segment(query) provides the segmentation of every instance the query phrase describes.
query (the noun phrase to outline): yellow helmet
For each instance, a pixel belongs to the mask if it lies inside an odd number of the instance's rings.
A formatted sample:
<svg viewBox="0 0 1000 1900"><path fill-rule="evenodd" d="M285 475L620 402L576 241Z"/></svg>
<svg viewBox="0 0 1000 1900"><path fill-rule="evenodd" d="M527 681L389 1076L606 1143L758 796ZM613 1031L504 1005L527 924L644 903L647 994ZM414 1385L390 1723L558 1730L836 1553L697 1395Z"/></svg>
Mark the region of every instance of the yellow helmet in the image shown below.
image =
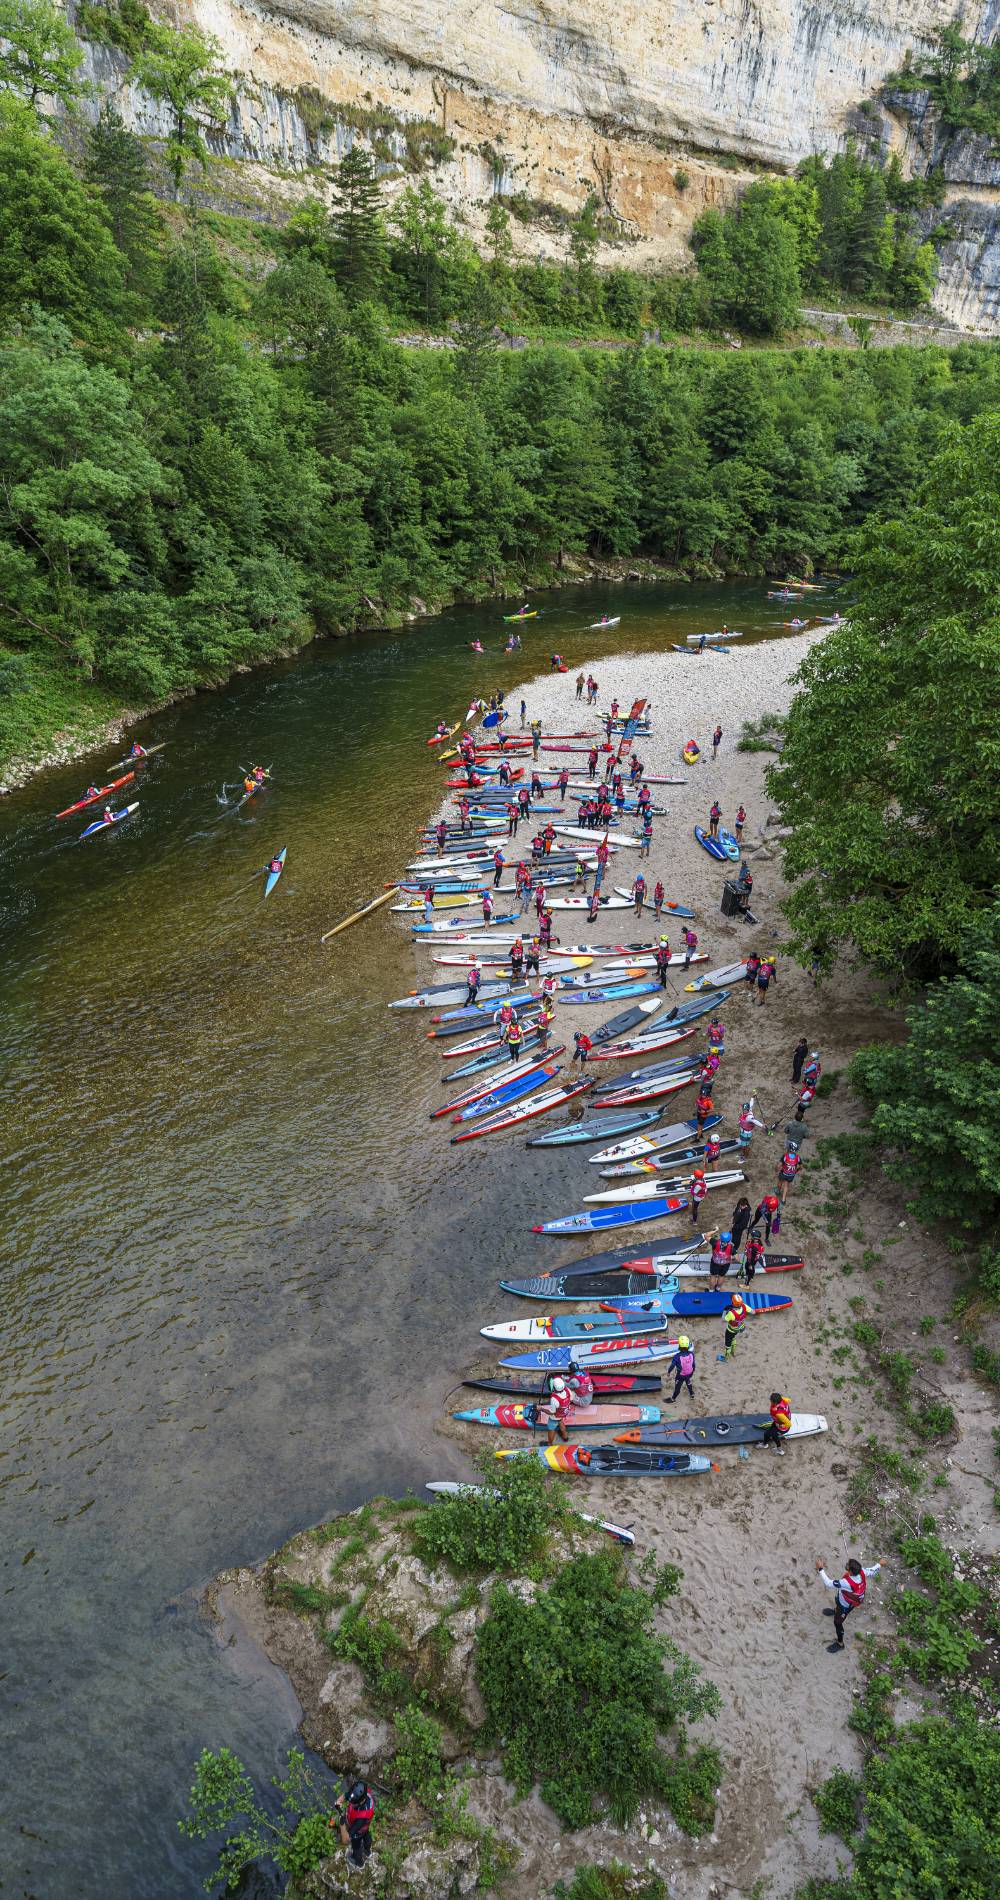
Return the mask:
<svg viewBox="0 0 1000 1900"><path fill-rule="evenodd" d="M684 1335L680 1335L677 1340L677 1345L680 1350L686 1350L690 1349L690 1339Z"/></svg>

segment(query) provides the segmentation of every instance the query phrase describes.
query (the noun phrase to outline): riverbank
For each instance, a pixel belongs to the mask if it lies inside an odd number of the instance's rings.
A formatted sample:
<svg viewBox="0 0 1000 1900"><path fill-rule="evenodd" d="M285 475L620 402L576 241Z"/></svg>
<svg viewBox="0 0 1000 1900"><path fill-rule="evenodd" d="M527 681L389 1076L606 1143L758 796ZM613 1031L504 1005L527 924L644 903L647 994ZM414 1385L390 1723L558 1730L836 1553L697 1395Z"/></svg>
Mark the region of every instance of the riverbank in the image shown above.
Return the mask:
<svg viewBox="0 0 1000 1900"><path fill-rule="evenodd" d="M925 1272L934 1237L910 1228L901 1199L880 1180L855 1179L836 1159L836 1142L857 1128L858 1110L841 1078L859 1043L899 1032L877 986L843 966L820 989L782 954L782 874L764 781L768 755L737 750L741 722L787 711L798 665L819 633L720 655L622 654L594 663L602 702L651 699L654 733L636 746L650 774L675 773L685 739L699 738L704 761L655 796L669 814L657 820L647 878L696 909L698 933L711 965L728 962L751 946L777 953L778 981L762 1010L740 990L725 1004L726 1052L718 1097L728 1120L750 1095L774 1134L756 1136L745 1186L711 1198L711 1220L721 1226L740 1191L754 1204L773 1185L792 1105L791 1052L801 1034L822 1053L826 1086L803 1132L807 1166L784 1215L781 1244L805 1253L806 1269L792 1277L793 1311L753 1323L732 1364L716 1363L722 1325L699 1326L695 1413L763 1409L774 1386L789 1395L794 1409L825 1414L827 1434L788 1449L782 1463L760 1448L744 1459L722 1450L713 1478L669 1485L601 1479L573 1489L574 1500L635 1528L638 1552L682 1567L683 1581L664 1624L722 1690L723 1715L702 1731L721 1748L725 1773L714 1831L699 1841L680 1834L666 1814L651 1810L639 1838L602 1826L565 1837L537 1794L519 1807L495 1766L476 1782L477 1813L520 1850L520 1864L502 1891L547 1894L560 1866L610 1859L651 1868L694 1900L751 1892L757 1882L782 1900L810 1873L833 1874L839 1853L820 1831L809 1794L834 1768L857 1769L860 1748L848 1722L863 1673L859 1642L832 1657L815 1559L835 1569L855 1542L867 1563L885 1551L870 1548L871 1531L855 1534L861 1447L872 1437L897 1458L910 1443L856 1330L859 1314L883 1337L913 1333L911 1279L921 1274L922 1333L943 1339L952 1284L942 1251L933 1277ZM935 1508L950 1543L990 1539L982 1516L991 1465L984 1408L974 1405L958 1337L914 1358L915 1374L948 1393L965 1438L961 1468L952 1465L946 1442L920 1449L927 1481L940 1472ZM589 1237L562 1244L528 1234L531 1223L579 1205L595 1185L584 1162L557 1163L538 1150L527 1164L515 1144L507 1156L521 1269L543 1257L546 1268L596 1249ZM698 848L691 831L717 797L728 825L740 801L747 810L746 852L753 868L755 927L733 924L718 908L725 868ZM467 1477L487 1435L448 1416L472 1394L447 1387L456 1354L449 1348L436 1391L426 1393L426 1477ZM329 1735L331 1696L296 1651L287 1610L280 1639L258 1624L251 1636L288 1670L305 1709L305 1732L321 1747ZM576 700L573 672L539 674L508 690L507 701L557 731L588 723ZM898 1581L892 1568L869 1593L863 1628L889 1639ZM619 911L582 930L556 913L558 933L610 943L643 928ZM482 1324L515 1309L486 1264L476 1270ZM495 1374L495 1357L470 1338L457 1342L465 1376ZM461 1201L477 1202L477 1155L466 1150L454 1186ZM613 863L611 883L629 884L636 865ZM635 1230L637 1252L656 1244L658 1228ZM487 1447L524 1445L518 1435L492 1432ZM710 734L717 723L724 733L718 760L711 759ZM576 1011L556 1023L561 1037L579 1025ZM425 953L414 952L422 980L434 980ZM344 1767L335 1738L327 1758ZM609 1011L587 1011L587 1028Z"/></svg>

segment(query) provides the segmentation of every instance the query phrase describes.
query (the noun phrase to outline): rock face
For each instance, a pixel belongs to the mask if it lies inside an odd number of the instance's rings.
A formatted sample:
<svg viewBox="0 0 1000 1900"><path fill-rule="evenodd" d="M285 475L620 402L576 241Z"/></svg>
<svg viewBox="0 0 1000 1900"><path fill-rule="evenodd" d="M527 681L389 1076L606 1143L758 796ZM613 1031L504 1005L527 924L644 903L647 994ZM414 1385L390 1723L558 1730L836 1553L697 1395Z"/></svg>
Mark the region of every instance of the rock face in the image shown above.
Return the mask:
<svg viewBox="0 0 1000 1900"><path fill-rule="evenodd" d="M834 150L858 129L857 112L909 52L922 52L955 13L954 0L647 0L525 0L515 9L488 1L462 8L447 0L290 0L264 8L226 0L191 0L174 11L219 38L230 66L246 77L225 132L215 142L219 155L280 171L275 189L287 191L291 174L333 161L355 137L377 132L382 152L413 168L412 128L422 123L434 137L422 163L432 165L435 185L475 236L494 193L517 197L524 214L516 229L521 253L551 255L565 248L558 221L595 192L610 223L603 261L676 266L690 259L686 241L694 218L708 205L728 202L759 169L788 172L808 153ZM988 140L962 136L942 154L938 135L913 121L915 94L901 95L899 112L871 114L863 127L920 172L944 155L949 201L962 233L944 254L937 304L943 315L968 327L994 330L1000 294L1000 164L987 158ZM1000 22L1000 0L981 0L963 11L964 32L990 38ZM161 131L158 109L126 88L120 102L141 130ZM95 47L92 71L103 91L121 83L115 56Z"/></svg>

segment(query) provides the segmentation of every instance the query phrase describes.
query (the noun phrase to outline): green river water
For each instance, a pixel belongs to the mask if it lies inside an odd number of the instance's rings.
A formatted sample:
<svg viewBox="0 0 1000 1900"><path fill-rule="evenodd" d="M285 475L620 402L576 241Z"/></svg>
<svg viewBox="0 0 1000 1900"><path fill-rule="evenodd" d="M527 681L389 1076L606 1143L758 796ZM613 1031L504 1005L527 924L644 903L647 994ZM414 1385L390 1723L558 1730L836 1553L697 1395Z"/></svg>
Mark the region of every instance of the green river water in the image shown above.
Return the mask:
<svg viewBox="0 0 1000 1900"><path fill-rule="evenodd" d="M387 1016L386 1001L414 986L415 956L401 923L383 910L323 949L319 935L398 874L439 794L440 769L424 743L439 717L457 718L474 693L542 671L554 646L575 666L729 622L767 638L789 606L763 601L763 588L578 588L544 598L552 617L524 626L522 655L504 657L498 605L454 611L405 631L332 642L173 709L137 729L145 743L170 742L140 778L140 810L122 830L76 844L86 819L52 821L114 754L42 776L0 804L0 911L4 976L0 1016L0 1086L5 1184L0 1420L5 1748L0 1892L15 1899L138 1900L196 1893L208 1862L175 1829L198 1749L230 1743L261 1780L276 1770L294 1736L294 1707L273 1670L238 1674L198 1608L197 1588L220 1567L264 1555L294 1530L380 1489L401 1493L431 1477L468 1473L459 1448L432 1426L475 1346L497 1270L525 1269L539 1160L518 1141L453 1147L427 1116L437 1082L420 1019ZM224 813L216 796L252 758L274 766L275 788L243 814ZM546 1212L575 1206L577 1169L557 1152L544 1160ZM281 845L289 846L286 874L266 905L253 873ZM603 611L623 616L608 635L577 631Z"/></svg>

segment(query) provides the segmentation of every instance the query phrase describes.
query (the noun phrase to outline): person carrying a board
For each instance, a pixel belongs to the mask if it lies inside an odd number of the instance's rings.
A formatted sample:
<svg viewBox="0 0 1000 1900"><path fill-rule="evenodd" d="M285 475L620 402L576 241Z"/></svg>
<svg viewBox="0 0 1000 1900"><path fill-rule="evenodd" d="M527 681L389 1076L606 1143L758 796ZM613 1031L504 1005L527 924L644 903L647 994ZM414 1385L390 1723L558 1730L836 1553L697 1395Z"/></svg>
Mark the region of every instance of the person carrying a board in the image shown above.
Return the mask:
<svg viewBox="0 0 1000 1900"><path fill-rule="evenodd" d="M862 1606L865 1600L868 1580L878 1574L883 1566L881 1560L865 1568L857 1558L849 1558L843 1576L830 1578L821 1560L816 1560L816 1571L825 1587L835 1592L833 1615L836 1641L828 1647L833 1651L845 1648L844 1625L847 1616L854 1610Z"/></svg>
<svg viewBox="0 0 1000 1900"><path fill-rule="evenodd" d="M784 1439L791 1427L791 1413L790 1398L773 1390L770 1396L769 1406L771 1422L765 1433L764 1442L778 1455L784 1456Z"/></svg>
<svg viewBox="0 0 1000 1900"><path fill-rule="evenodd" d="M713 732L712 738L713 760L717 757L718 750L722 740L723 734L723 729L721 725L717 725Z"/></svg>
<svg viewBox="0 0 1000 1900"><path fill-rule="evenodd" d="M677 1350L668 1365L668 1371L673 1372L675 1381L673 1393L664 1397L664 1404L670 1404L676 1402L682 1388L686 1388L689 1397L694 1400L693 1379L696 1368L695 1354L690 1339L682 1334L677 1341Z"/></svg>
<svg viewBox="0 0 1000 1900"><path fill-rule="evenodd" d="M789 1189L801 1170L802 1162L797 1143L791 1141L782 1156L778 1172L779 1203L784 1207Z"/></svg>
<svg viewBox="0 0 1000 1900"><path fill-rule="evenodd" d="M712 805L709 812L709 835L713 838L718 838L719 826L723 810L716 799Z"/></svg>

